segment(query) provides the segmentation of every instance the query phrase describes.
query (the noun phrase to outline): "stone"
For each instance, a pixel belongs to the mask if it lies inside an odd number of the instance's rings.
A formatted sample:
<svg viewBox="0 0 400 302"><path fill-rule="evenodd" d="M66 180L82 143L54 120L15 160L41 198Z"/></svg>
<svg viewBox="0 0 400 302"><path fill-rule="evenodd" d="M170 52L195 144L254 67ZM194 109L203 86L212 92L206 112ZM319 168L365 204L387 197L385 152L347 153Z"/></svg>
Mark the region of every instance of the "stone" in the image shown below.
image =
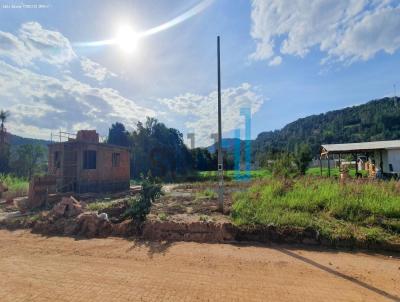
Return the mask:
<svg viewBox="0 0 400 302"><path fill-rule="evenodd" d="M84 212L81 205L79 201L77 201L74 197L70 196L72 197L63 197L61 201L62 202L60 202L54 206L50 213L50 215L57 217L67 217L65 218L75 217Z"/></svg>
<svg viewBox="0 0 400 302"><path fill-rule="evenodd" d="M89 237L106 237L112 233L112 227L110 222L106 220L102 219L95 213L83 213L78 216L78 220L79 228L78 235Z"/></svg>

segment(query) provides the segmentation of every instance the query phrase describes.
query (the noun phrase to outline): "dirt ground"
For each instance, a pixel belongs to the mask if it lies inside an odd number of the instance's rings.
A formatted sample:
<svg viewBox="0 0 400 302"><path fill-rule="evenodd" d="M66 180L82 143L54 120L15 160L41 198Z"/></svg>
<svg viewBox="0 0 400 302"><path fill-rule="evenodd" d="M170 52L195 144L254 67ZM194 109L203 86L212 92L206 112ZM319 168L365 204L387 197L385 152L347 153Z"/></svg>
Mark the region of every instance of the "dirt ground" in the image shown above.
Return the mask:
<svg viewBox="0 0 400 302"><path fill-rule="evenodd" d="M223 244L173 243L160 243L138 242L117 238L80 240L64 237L46 237L32 234L27 231L11 231L0 230L0 301L265 301L400 301L400 257L321 250L307 250L284 246L258 246Z"/></svg>

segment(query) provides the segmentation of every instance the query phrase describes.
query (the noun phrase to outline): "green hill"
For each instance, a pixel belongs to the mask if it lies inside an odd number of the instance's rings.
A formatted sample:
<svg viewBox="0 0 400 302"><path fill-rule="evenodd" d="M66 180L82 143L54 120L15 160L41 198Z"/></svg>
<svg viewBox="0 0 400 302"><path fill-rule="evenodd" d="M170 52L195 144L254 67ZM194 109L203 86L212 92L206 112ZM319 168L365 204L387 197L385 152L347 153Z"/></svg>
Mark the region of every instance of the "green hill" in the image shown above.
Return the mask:
<svg viewBox="0 0 400 302"><path fill-rule="evenodd" d="M47 145L51 142L50 141L38 139L26 138L11 134L9 134L9 142L11 146L12 149L14 149L18 147L18 146L30 144L35 145L41 145L47 149Z"/></svg>
<svg viewBox="0 0 400 302"><path fill-rule="evenodd" d="M260 133L252 145L253 150L253 154L257 157L263 154L279 151L288 151L293 152L299 144L304 143L309 144L313 152L317 154L321 144L336 143L344 143L383 140L391 140L400 139L400 97L392 98L373 100L365 104L328 112L324 114L314 115L299 119L287 125L280 130L264 132Z"/></svg>

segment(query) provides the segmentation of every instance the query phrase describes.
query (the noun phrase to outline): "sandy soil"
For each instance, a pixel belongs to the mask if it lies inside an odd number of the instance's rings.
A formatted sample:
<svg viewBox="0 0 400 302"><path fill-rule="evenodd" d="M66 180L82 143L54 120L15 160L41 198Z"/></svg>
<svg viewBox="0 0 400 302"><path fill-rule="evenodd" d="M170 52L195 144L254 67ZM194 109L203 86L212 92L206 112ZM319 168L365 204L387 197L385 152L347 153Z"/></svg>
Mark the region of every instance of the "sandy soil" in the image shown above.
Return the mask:
<svg viewBox="0 0 400 302"><path fill-rule="evenodd" d="M46 237L31 234L26 231L11 231L0 230L0 301L194 301L387 301L400 301L400 258L396 256L388 256L320 250L307 250L284 246L256 246L217 244L179 243L155 243L137 242L116 238L83 240L61 237Z"/></svg>

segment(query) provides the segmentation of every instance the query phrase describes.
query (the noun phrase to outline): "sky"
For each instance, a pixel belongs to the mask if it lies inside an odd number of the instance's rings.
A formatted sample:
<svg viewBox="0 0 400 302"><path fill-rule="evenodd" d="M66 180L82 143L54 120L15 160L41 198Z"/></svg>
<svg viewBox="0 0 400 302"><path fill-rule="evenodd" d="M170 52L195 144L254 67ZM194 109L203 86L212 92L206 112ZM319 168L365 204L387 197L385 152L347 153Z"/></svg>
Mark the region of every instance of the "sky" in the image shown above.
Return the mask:
<svg viewBox="0 0 400 302"><path fill-rule="evenodd" d="M259 132L278 129L301 117L364 103L373 99L394 95L396 87L400 92L400 0L150 0L114 1L20 1L0 0L0 109L11 111L7 127L9 132L25 137L49 139L51 132L66 131L75 132L81 129L96 129L104 137L112 123L122 122L128 130L134 130L138 121L145 121L147 116L156 118L168 126L179 129L188 145L187 133L195 133L195 146L206 146L212 143L211 135L217 132L217 36L221 36L222 112L223 137L233 137L234 129L241 129L241 138L245 138L244 119L240 109L249 108L251 113L251 137L256 138Z"/></svg>

